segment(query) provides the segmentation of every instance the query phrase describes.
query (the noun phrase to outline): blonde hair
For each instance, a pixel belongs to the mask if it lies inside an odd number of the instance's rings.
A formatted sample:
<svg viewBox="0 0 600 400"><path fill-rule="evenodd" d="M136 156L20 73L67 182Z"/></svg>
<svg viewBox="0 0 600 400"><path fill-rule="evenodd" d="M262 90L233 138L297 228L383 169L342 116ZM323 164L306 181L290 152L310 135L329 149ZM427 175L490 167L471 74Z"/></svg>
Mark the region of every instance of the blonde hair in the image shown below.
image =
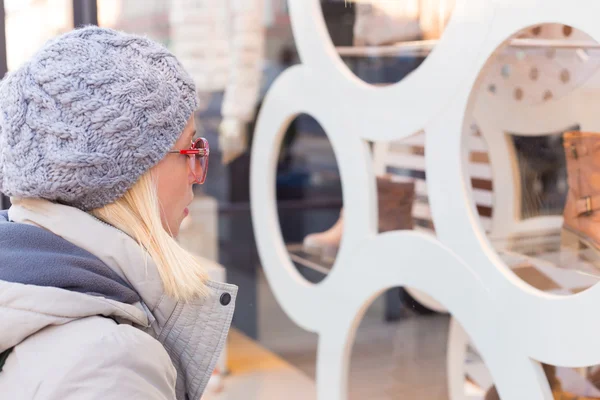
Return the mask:
<svg viewBox="0 0 600 400"><path fill-rule="evenodd" d="M136 240L141 247L145 249L156 265L166 294L178 300L188 301L209 294L205 283L208 279L205 269L193 255L181 247L177 242L164 228L161 221L160 207L156 185L149 170L123 196L113 203L90 211L94 216L123 231Z"/></svg>

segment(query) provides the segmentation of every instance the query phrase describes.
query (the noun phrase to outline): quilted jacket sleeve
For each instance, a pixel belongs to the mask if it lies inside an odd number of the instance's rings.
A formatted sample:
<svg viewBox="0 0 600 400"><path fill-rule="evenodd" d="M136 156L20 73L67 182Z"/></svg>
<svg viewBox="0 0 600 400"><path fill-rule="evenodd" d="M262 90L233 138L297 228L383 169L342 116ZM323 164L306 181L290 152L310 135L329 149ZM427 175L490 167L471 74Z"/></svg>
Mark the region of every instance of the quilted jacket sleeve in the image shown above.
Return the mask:
<svg viewBox="0 0 600 400"><path fill-rule="evenodd" d="M53 379L47 379L38 392L41 398L49 400L119 400L123 399L134 400L176 400L175 392L176 372L168 355L160 343L146 333L127 325L118 325L108 334L103 336L88 347L85 353L74 362L70 370Z"/></svg>
<svg viewBox="0 0 600 400"><path fill-rule="evenodd" d="M265 32L263 21L264 0L228 0L229 6L228 10L229 14L230 61L228 79L222 107L222 114L224 118L234 118L245 122L251 120L254 115L255 106L257 102L262 78L262 61L264 56Z"/></svg>

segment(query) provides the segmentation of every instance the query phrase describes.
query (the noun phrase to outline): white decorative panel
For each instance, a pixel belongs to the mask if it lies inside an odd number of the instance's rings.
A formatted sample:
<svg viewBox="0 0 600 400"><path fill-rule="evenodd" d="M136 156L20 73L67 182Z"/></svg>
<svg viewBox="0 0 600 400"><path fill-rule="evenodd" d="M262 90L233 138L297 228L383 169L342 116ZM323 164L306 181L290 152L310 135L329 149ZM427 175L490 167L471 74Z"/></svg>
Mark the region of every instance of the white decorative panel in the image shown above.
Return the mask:
<svg viewBox="0 0 600 400"><path fill-rule="evenodd" d="M594 16L600 15L600 3L596 0L459 0L441 41L420 67L400 82L386 87L372 87L354 76L339 59L326 31L318 0L289 0L293 29L302 63L281 74L267 94L257 124L251 158L251 194L253 225L260 255L268 281L285 312L301 327L319 334L317 384L319 400L347 400L347 373L353 334L370 302L389 287L407 286L428 294L449 311L464 330L453 329L454 341L464 343L467 334L483 357L503 400L521 399L532 400L553 398L539 362L572 367L600 364L600 319L591 318L600 299L600 289L597 285L580 294L560 297L535 290L510 273L489 243L474 205L462 146L466 116L473 116L472 92L490 58L502 44L523 29L550 21L573 26L600 40L600 25ZM341 248L330 276L316 286L305 281L296 270L286 250L280 230L275 199L276 158L287 125L301 112L313 116L326 131L338 160L344 198L344 232ZM425 133L428 209L422 211L433 216L437 237L413 231L376 234L375 172L366 140L392 141L404 138L424 129ZM558 122L587 122L575 116L559 120L566 107L580 107L569 102L580 97L563 94L558 100L531 107L534 118L551 120L535 126L540 130L554 130ZM458 396L462 387L453 383L464 376L460 361L450 369L451 395ZM510 124L527 119L517 104L515 113L502 116ZM451 347L449 360L464 359L464 345ZM490 158L490 169L480 168L480 175L496 179L494 159Z"/></svg>

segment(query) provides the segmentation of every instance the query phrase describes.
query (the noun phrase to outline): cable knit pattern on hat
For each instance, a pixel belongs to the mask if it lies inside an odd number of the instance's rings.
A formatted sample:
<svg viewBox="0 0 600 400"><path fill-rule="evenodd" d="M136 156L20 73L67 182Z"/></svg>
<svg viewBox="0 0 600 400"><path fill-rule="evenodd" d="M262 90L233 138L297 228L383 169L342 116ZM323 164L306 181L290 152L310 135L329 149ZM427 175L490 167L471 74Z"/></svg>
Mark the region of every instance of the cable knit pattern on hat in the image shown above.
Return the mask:
<svg viewBox="0 0 600 400"><path fill-rule="evenodd" d="M10 196L37 197L72 205L86 211L109 204L120 197L148 170L162 159L177 140L197 106L196 90L192 80L175 57L163 46L146 38L99 27L87 27L69 32L50 41L28 62L17 70L8 74L0 83L0 191Z"/></svg>

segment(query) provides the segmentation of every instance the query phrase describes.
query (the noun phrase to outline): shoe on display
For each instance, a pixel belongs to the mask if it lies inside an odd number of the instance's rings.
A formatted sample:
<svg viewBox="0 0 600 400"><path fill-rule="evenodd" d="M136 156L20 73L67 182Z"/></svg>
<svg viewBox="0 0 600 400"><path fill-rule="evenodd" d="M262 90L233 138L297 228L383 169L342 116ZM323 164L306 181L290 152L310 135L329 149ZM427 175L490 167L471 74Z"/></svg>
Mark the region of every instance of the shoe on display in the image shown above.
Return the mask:
<svg viewBox="0 0 600 400"><path fill-rule="evenodd" d="M320 233L310 234L305 237L303 243L303 249L306 253L317 256L325 261L330 262L335 259L340 244L343 231L343 210L341 210L339 218L333 226L326 231Z"/></svg>
<svg viewBox="0 0 600 400"><path fill-rule="evenodd" d="M398 230L409 230L413 229L414 225L412 210L415 197L415 184L413 179L406 179L400 180L401 178L392 179L391 176L377 177L378 213L378 230L380 233Z"/></svg>
<svg viewBox="0 0 600 400"><path fill-rule="evenodd" d="M394 180L389 176L377 177L378 213L378 229L380 233L397 230L408 230L413 229L414 225L412 210L415 194L415 185L413 180L408 180L400 181ZM341 210L339 220L328 230L324 232L307 235L303 242L303 250L307 253L318 256L325 262L333 262L337 254L343 233L343 210Z"/></svg>

